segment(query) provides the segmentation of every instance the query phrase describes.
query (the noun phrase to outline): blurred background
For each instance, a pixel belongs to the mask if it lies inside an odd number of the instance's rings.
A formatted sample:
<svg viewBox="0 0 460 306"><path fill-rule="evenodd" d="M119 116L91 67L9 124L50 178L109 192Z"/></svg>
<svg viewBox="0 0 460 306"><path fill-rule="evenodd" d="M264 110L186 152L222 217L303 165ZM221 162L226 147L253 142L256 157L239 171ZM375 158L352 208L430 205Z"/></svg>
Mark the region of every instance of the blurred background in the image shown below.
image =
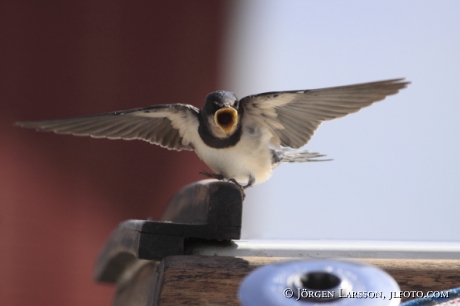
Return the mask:
<svg viewBox="0 0 460 306"><path fill-rule="evenodd" d="M335 161L280 166L268 182L247 190L243 218L243 238L248 239L280 239L372 241L422 241L460 243L459 123L460 93L457 88L460 80L460 3L456 1L351 1L347 2L297 1L97 1L82 0L75 3L17 1L0 3L0 305L109 305L114 291L112 287L94 283L92 277L94 262L109 233L125 219L157 218L170 197L184 185L203 178L197 172L206 166L191 152L170 151L141 141L114 141L40 133L14 127L13 122L79 116L165 103L189 103L200 107L209 92L219 89L234 91L238 97L266 91L318 88L403 77L414 83L400 93L356 114L322 125L305 149L326 154Z"/></svg>

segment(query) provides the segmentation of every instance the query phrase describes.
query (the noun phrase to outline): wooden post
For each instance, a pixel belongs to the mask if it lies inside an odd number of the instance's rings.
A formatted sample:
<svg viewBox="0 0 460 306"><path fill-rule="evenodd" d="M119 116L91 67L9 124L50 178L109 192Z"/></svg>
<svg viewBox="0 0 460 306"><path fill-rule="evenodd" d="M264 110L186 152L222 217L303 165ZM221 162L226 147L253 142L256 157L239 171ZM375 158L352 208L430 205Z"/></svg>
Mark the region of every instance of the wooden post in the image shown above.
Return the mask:
<svg viewBox="0 0 460 306"><path fill-rule="evenodd" d="M187 255L187 250L192 250L195 244L202 246L204 241L211 246L223 246L232 244L221 240L240 239L241 219L243 193L235 184L207 180L192 184L183 189L172 199L164 213L161 221L150 221L130 220L123 223L115 230L103 250L96 265L95 276L97 281L117 284L117 291L114 301L115 306L143 306L210 305L239 305L237 290L243 278L257 267L283 260L291 260L295 258L246 256L242 257ZM374 265L388 272L398 283L402 290L431 291L442 290L460 286L460 260L359 259L360 262Z"/></svg>
<svg viewBox="0 0 460 306"><path fill-rule="evenodd" d="M214 180L204 180L185 187L172 198L162 217L162 221L129 220L122 223L112 234L97 261L95 272L95 280L102 282L117 283L120 277L140 260L145 259L159 261L167 256L184 254L186 242L190 239L223 240L240 239L243 193L241 188L232 183L221 182Z"/></svg>

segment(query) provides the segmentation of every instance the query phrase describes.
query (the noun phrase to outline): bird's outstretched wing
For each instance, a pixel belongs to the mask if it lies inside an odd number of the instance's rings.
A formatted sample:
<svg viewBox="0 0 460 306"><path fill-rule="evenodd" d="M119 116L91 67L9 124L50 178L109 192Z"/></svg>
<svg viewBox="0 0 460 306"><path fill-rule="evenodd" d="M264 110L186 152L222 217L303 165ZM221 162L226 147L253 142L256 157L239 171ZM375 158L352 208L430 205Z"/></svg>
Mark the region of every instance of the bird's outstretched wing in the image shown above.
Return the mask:
<svg viewBox="0 0 460 306"><path fill-rule="evenodd" d="M140 139L169 149L178 150L193 150L192 140L194 136L193 131L198 131L198 115L199 111L196 107L185 104L174 104L170 105L156 105L148 107L108 113L104 114L66 119L51 120L27 122L17 122L16 125L27 128L33 128L44 131L54 131L55 133L88 136L98 138L121 139L131 140L132 139Z"/></svg>
<svg viewBox="0 0 460 306"><path fill-rule="evenodd" d="M387 96L394 94L409 84L402 79L395 79L376 82L311 90L276 92L265 93L244 97L240 102L247 120L267 128L273 134L273 144L295 148L299 148L308 142L316 130L323 121L342 117L348 114L356 112L363 108L383 99Z"/></svg>

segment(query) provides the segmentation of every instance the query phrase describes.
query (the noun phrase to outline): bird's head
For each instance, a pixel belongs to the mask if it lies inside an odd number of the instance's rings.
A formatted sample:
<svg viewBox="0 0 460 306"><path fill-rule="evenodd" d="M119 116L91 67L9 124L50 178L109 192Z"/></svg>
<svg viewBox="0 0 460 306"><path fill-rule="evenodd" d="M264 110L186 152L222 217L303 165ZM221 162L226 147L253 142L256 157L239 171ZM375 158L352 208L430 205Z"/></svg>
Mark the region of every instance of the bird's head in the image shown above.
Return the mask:
<svg viewBox="0 0 460 306"><path fill-rule="evenodd" d="M217 137L224 138L231 136L237 128L240 119L239 102L237 98L233 93L226 91L217 91L209 94L206 98L205 104L203 108L203 113L213 134Z"/></svg>

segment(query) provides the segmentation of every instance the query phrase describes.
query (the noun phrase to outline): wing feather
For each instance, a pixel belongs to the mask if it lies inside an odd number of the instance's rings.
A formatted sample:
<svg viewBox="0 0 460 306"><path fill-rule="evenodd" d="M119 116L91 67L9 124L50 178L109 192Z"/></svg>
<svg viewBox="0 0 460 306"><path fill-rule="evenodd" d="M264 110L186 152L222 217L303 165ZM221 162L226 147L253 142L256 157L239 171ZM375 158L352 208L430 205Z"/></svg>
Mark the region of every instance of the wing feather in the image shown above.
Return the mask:
<svg viewBox="0 0 460 306"><path fill-rule="evenodd" d="M409 84L402 79L391 80L311 90L264 93L246 97L241 100L241 104L245 111L244 116L248 116L250 120L258 122L273 133L273 144L277 146L281 145L294 148L298 148L304 145L309 141L320 124L324 121L342 117L355 112L376 102L384 99L389 95L395 94ZM263 118L263 120L256 119Z"/></svg>
<svg viewBox="0 0 460 306"><path fill-rule="evenodd" d="M63 119L15 123L21 127L32 128L43 131L51 131L61 134L69 134L85 136L89 136L97 138L124 139L128 140L135 139L139 139L171 149L178 150L193 150L192 138L197 136L199 110L191 105L183 104L173 104L171 105L156 105L148 107L91 116Z"/></svg>

